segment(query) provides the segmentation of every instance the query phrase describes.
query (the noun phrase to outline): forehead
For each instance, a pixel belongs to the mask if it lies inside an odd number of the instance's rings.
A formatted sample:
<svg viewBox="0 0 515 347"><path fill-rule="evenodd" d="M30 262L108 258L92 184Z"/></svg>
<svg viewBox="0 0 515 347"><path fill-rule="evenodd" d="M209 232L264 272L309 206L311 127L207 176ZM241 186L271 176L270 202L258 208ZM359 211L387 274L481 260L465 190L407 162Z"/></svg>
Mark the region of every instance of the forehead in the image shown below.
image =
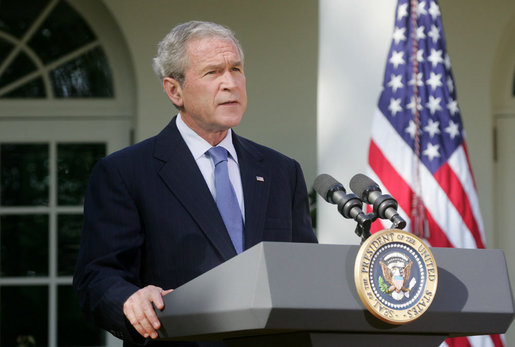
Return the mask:
<svg viewBox="0 0 515 347"><path fill-rule="evenodd" d="M190 64L190 68L194 65L201 65L221 63L223 61L228 61L233 64L236 63L242 63L240 55L237 46L233 41L216 38L205 38L201 39L194 39L187 44L187 50Z"/></svg>

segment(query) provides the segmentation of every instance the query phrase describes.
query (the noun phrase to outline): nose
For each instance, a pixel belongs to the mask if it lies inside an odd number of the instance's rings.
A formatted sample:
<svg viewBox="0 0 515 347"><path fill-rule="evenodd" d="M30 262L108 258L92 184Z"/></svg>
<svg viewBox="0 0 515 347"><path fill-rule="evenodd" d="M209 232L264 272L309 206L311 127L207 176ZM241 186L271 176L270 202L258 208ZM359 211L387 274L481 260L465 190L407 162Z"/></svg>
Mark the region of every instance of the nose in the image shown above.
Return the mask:
<svg viewBox="0 0 515 347"><path fill-rule="evenodd" d="M235 87L236 83L235 76L234 77L230 70L228 70L224 72L222 76L222 88L225 90L229 90Z"/></svg>

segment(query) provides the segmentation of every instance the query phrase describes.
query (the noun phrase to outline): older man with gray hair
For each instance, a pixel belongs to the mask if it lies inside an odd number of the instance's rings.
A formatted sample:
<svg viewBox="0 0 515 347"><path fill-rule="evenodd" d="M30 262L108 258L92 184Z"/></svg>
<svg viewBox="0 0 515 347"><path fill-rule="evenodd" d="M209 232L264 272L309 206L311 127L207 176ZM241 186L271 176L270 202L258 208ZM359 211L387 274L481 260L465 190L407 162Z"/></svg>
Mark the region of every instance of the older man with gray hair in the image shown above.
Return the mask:
<svg viewBox="0 0 515 347"><path fill-rule="evenodd" d="M183 344L156 340L160 326L153 305L160 309L164 306L162 297L181 285L262 241L317 242L311 227L306 186L300 166L297 162L273 150L236 135L231 129L240 123L247 105L246 83L242 48L230 29L215 23L192 21L177 26L160 42L153 68L162 82L164 91L179 112L158 135L108 156L100 161L93 170L85 200L81 246L74 281L81 306L88 316L100 326L124 340L126 346L143 343L154 346Z"/></svg>

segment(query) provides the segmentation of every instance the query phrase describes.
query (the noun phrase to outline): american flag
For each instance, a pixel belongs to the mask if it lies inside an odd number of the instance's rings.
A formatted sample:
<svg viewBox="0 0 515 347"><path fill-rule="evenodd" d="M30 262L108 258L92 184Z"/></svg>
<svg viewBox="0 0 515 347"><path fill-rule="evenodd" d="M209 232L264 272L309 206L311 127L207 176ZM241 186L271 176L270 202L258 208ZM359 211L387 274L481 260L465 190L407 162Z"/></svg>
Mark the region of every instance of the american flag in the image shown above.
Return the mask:
<svg viewBox="0 0 515 347"><path fill-rule="evenodd" d="M397 199L400 213L408 223L407 230L427 240L430 245L436 247L485 248L483 226L474 179L470 165L450 61L447 54L440 9L436 0L422 1L399 0L396 9L393 37L386 64L383 87L372 123L372 136L369 150L368 171L371 177L383 186L385 191ZM454 346L504 346L504 337L497 335L447 339L443 345ZM390 227L389 223L375 222L371 231L377 231Z"/></svg>

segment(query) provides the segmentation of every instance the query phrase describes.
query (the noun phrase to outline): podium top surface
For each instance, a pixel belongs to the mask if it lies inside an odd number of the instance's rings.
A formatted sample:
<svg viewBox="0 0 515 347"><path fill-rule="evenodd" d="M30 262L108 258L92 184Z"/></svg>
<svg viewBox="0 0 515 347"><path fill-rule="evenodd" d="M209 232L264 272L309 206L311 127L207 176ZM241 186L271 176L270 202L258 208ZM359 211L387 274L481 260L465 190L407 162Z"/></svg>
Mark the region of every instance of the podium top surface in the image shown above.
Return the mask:
<svg viewBox="0 0 515 347"><path fill-rule="evenodd" d="M253 332L257 334L272 332L305 331L385 333L406 334L440 334L453 336L504 333L512 322L514 315L514 306L503 250L431 248L438 267L439 280L437 291L431 307L419 319L404 325L390 325L376 318L366 310L359 297L354 284L354 264L359 245L341 245L263 242L178 288L164 298L166 308L158 314L163 326L159 332L161 338L192 339L203 337L237 336Z"/></svg>

